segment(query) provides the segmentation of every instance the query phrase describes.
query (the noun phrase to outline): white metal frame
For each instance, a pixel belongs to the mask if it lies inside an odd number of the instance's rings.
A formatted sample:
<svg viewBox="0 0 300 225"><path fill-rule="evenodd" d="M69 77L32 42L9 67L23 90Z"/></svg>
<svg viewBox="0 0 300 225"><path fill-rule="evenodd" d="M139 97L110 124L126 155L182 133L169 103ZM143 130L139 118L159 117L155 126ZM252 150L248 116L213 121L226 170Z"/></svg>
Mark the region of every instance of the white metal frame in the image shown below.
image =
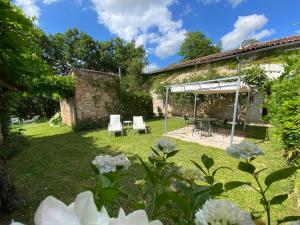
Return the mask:
<svg viewBox="0 0 300 225"><path fill-rule="evenodd" d="M251 88L250 87L245 80L243 76L238 76L234 77L230 77L217 79L198 82L182 84L177 84L166 86L165 109L165 135L167 135L167 130L168 125L167 121L168 115L168 107L169 95L171 91L171 88L175 86L184 86L198 84L201 91L201 84L214 83L222 82L235 81L236 83L236 89L233 91L227 93L235 93L235 98L233 110L233 116L230 141L230 147L233 143L233 141L236 123L238 106L239 102L239 95L241 92L241 84L242 82L247 85L247 91L248 95L247 100L246 113L249 104ZM186 92L190 92L195 93L194 112L194 113L193 117L196 118L197 94L198 96L197 90L193 91L182 91L183 93ZM246 122L246 116L245 114L244 128L245 130ZM206 89L202 89L202 91L204 90Z"/></svg>

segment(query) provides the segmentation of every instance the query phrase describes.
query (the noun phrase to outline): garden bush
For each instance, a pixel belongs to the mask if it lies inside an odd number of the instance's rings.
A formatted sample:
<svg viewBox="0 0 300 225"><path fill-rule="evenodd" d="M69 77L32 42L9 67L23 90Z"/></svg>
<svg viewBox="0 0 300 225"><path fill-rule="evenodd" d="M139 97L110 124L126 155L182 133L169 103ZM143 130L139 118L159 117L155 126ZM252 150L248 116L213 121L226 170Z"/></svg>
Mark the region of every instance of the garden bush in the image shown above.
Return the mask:
<svg viewBox="0 0 300 225"><path fill-rule="evenodd" d="M145 118L143 119L148 119L152 117L153 115L153 107L152 100L151 96L147 93L143 91L135 92L126 91L122 91L120 95L119 94L120 108L119 110L124 120L125 119L132 119L133 116L142 116Z"/></svg>
<svg viewBox="0 0 300 225"><path fill-rule="evenodd" d="M286 155L289 160L291 160L299 155L300 147L300 59L300 53L287 57L286 62L285 72L272 86L272 93L269 100L268 106L269 114L269 118L272 124L275 128L275 133L281 141L283 147L286 151Z"/></svg>
<svg viewBox="0 0 300 225"><path fill-rule="evenodd" d="M59 112L57 113L50 119L49 123L51 127L56 127L61 125L62 124L62 120L61 113Z"/></svg>

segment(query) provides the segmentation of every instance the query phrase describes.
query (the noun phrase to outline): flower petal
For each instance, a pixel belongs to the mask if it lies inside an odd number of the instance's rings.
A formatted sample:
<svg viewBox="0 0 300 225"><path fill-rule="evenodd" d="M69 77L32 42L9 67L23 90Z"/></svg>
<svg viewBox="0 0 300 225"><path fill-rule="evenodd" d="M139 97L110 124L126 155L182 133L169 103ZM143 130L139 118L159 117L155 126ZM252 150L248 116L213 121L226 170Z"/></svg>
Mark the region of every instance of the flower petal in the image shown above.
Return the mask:
<svg viewBox="0 0 300 225"><path fill-rule="evenodd" d="M98 223L98 213L96 205L95 205L93 196L92 192L88 191L78 194L77 196L74 203L74 210L76 214L81 222L82 225L94 225Z"/></svg>
<svg viewBox="0 0 300 225"><path fill-rule="evenodd" d="M14 222L13 219L10 225L25 225L23 224L18 222Z"/></svg>
<svg viewBox="0 0 300 225"><path fill-rule="evenodd" d="M36 212L35 215L34 219L35 225L80 225L80 223L78 219L74 214L70 212L67 206L62 202L51 196L49 196L41 203Z"/></svg>

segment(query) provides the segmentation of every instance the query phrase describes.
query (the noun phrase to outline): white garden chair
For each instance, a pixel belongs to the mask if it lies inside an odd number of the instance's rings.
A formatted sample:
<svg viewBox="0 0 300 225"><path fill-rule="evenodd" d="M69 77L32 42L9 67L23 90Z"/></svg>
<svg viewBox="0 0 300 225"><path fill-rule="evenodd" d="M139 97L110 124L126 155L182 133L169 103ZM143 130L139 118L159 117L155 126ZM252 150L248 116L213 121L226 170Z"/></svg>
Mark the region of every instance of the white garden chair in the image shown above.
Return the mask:
<svg viewBox="0 0 300 225"><path fill-rule="evenodd" d="M112 132L114 133L121 132L122 136L123 134L123 130L120 118L120 115L110 115L110 121L108 127L109 136Z"/></svg>
<svg viewBox="0 0 300 225"><path fill-rule="evenodd" d="M40 116L41 115L37 115L28 120L23 120L23 123L25 124L34 123L32 122L37 122L39 120Z"/></svg>
<svg viewBox="0 0 300 225"><path fill-rule="evenodd" d="M136 131L140 131L144 130L146 134L147 132L147 130L146 125L144 121L142 116L134 116L133 119L133 129L134 133Z"/></svg>

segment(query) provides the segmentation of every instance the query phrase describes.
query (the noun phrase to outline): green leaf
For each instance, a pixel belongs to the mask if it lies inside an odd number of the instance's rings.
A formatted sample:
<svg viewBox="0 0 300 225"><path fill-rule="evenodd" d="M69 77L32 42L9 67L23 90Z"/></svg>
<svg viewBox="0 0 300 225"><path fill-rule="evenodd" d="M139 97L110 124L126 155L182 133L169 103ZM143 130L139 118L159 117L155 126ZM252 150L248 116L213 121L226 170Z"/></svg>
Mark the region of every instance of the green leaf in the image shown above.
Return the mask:
<svg viewBox="0 0 300 225"><path fill-rule="evenodd" d="M176 204L184 213L184 214L188 216L189 215L191 211L188 201L180 196L177 192L164 192L158 196L155 203L156 206L156 210L158 210L165 204L169 201L176 203Z"/></svg>
<svg viewBox="0 0 300 225"><path fill-rule="evenodd" d="M111 182L109 178L104 175L100 174L98 178L99 178L99 182L101 183L101 187L104 188L111 186Z"/></svg>
<svg viewBox="0 0 300 225"><path fill-rule="evenodd" d="M196 167L206 175L208 174L204 171L204 170L199 164L192 160L191 160Z"/></svg>
<svg viewBox="0 0 300 225"><path fill-rule="evenodd" d="M225 183L225 184L224 186L226 190L231 190L239 187L245 185L249 185L252 183L248 182L234 181L230 182Z"/></svg>
<svg viewBox="0 0 300 225"><path fill-rule="evenodd" d="M158 156L159 156L159 153L152 147L151 146L152 151Z"/></svg>
<svg viewBox="0 0 300 225"><path fill-rule="evenodd" d="M174 151L170 153L168 153L166 158L172 157L172 156L176 155L179 151L180 150L175 150L177 151Z"/></svg>
<svg viewBox="0 0 300 225"><path fill-rule="evenodd" d="M220 166L222 167L219 167L215 170L213 171L212 176L214 177L219 170L223 169L227 169L233 171L230 167Z"/></svg>
<svg viewBox="0 0 300 225"><path fill-rule="evenodd" d="M213 158L206 156L208 155L203 154L201 158L201 160L204 165L208 170L214 165L214 161Z"/></svg>
<svg viewBox="0 0 300 225"><path fill-rule="evenodd" d="M268 187L269 186L273 183L277 181L279 181L287 178L291 176L294 172L300 168L300 167L290 167L282 169L269 174L265 179L265 183Z"/></svg>
<svg viewBox="0 0 300 225"><path fill-rule="evenodd" d="M288 194L284 194L282 195L278 195L273 197L270 201L270 205L281 204L288 198Z"/></svg>
<svg viewBox="0 0 300 225"><path fill-rule="evenodd" d="M211 187L210 194L214 196L217 196L223 193L224 192L223 188L223 184L221 183L217 183Z"/></svg>
<svg viewBox="0 0 300 225"><path fill-rule="evenodd" d="M204 176L204 178L208 184L212 185L214 182L214 177L212 176Z"/></svg>
<svg viewBox="0 0 300 225"><path fill-rule="evenodd" d="M300 220L300 216L288 216L280 220L277 220L277 223L280 224L284 223L289 222Z"/></svg>
<svg viewBox="0 0 300 225"><path fill-rule="evenodd" d="M152 171L151 170L142 159L138 156L139 159L147 175L147 176L152 184L154 186L156 182L155 177Z"/></svg>
<svg viewBox="0 0 300 225"><path fill-rule="evenodd" d="M253 174L255 170L255 166L249 163L248 163L241 161L238 166L238 169L244 172L246 172L252 174Z"/></svg>

